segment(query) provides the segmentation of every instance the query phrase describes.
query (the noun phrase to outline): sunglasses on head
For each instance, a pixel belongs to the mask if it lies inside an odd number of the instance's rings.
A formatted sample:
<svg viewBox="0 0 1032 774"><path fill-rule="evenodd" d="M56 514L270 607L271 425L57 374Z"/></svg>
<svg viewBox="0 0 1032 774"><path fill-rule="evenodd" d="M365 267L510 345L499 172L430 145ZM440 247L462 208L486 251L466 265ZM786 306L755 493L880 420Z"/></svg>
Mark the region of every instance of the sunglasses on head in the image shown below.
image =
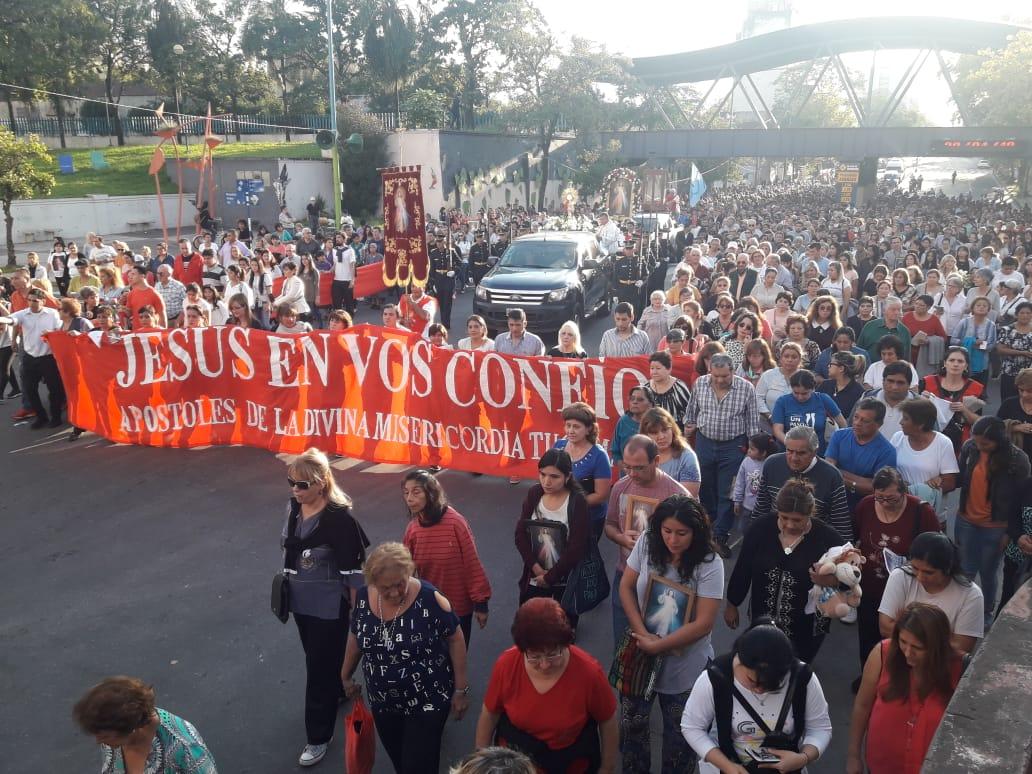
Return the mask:
<svg viewBox="0 0 1032 774"><path fill-rule="evenodd" d="M312 482L295 480L289 477L287 477L288 484L290 488L295 488L299 489L303 491L308 490L312 486Z"/></svg>

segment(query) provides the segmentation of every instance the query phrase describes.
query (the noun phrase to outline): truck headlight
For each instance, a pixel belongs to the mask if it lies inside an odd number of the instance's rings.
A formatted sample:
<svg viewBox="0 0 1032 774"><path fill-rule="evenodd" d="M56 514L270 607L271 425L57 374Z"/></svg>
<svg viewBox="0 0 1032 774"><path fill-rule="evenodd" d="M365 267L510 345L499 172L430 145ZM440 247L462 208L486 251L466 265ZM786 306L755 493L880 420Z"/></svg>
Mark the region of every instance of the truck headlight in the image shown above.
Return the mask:
<svg viewBox="0 0 1032 774"><path fill-rule="evenodd" d="M567 286L553 290L546 295L546 300L551 301L561 301L569 295L570 288Z"/></svg>
<svg viewBox="0 0 1032 774"><path fill-rule="evenodd" d="M479 300L487 300L488 292L486 288L481 285L477 285L475 292L475 297Z"/></svg>

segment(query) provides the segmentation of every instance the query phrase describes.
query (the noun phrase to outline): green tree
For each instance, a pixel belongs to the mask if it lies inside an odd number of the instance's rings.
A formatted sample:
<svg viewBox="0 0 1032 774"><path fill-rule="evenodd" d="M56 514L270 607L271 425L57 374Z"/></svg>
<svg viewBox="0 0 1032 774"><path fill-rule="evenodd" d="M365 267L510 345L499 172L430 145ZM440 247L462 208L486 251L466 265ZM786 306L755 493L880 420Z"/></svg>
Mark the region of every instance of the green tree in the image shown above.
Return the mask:
<svg viewBox="0 0 1032 774"><path fill-rule="evenodd" d="M535 132L541 157L539 179L537 185L537 208L543 210L550 176L550 154L562 119L568 129L582 136L609 127L620 112L618 105L605 99L598 83L620 84L625 77L616 57L607 53L603 47L581 38L575 38L568 44L561 43L548 29L542 17L533 9L525 9L523 17L504 40L502 51L506 61L497 85L510 97L510 124Z"/></svg>
<svg viewBox="0 0 1032 774"><path fill-rule="evenodd" d="M34 37L38 32L37 26L38 16L37 4L32 0L5 0L2 16L4 21L0 26L0 81L17 86L26 87L31 90L38 85L34 65L40 54L40 49L35 45ZM14 100L28 97L28 90L0 86L13 130L15 121Z"/></svg>
<svg viewBox="0 0 1032 774"><path fill-rule="evenodd" d="M506 39L533 10L526 0L447 0L446 5L431 19L431 27L442 33L450 32L457 42L461 77L460 108L460 123L463 128L474 129L476 107L487 102L489 97L487 72L492 56L496 56L504 45Z"/></svg>
<svg viewBox="0 0 1032 774"><path fill-rule="evenodd" d="M415 89L405 98L406 124L411 128L421 128L438 129L446 126L448 119L447 96L431 89Z"/></svg>
<svg viewBox="0 0 1032 774"><path fill-rule="evenodd" d="M956 69L955 84L958 96L965 106L969 121L974 125L991 126L1026 126L1032 107L1032 68L1028 65L1032 58L1032 32L1022 31L1015 36L1004 49L984 52L977 56L961 56ZM1022 158L1015 171L1020 195L1027 195L1032 185L1032 169L1027 158Z"/></svg>
<svg viewBox="0 0 1032 774"><path fill-rule="evenodd" d="M838 81L837 75L829 67L814 89L814 84L821 73L823 66L811 68L807 62L787 67L781 71L774 83L775 95L771 108L782 126L823 128L856 126L857 121L844 94L845 90ZM812 88L813 92L807 101L803 101Z"/></svg>
<svg viewBox="0 0 1032 774"><path fill-rule="evenodd" d="M189 8L181 5L173 0L154 0L153 18L144 33L150 60L150 82L158 88L162 89L169 104L174 101L176 84L180 79L180 72L183 68L185 56L175 54L174 47L179 44L185 48L194 48L191 44L196 33L206 31L211 28L211 24L196 24L197 20L191 13Z"/></svg>
<svg viewBox="0 0 1032 774"><path fill-rule="evenodd" d="M380 82L390 86L393 94L393 105L397 120L397 126L401 126L401 88L413 77L419 66L417 56L418 39L415 20L411 10L401 9L394 0L387 0L367 25L363 42L364 54L370 71Z"/></svg>
<svg viewBox="0 0 1032 774"><path fill-rule="evenodd" d="M1003 49L960 58L956 68L955 83L957 94L965 104L971 122L976 125L991 126L1022 126L1027 124L1032 110L1032 68L1029 64L1032 59L1032 32L1022 31Z"/></svg>
<svg viewBox="0 0 1032 774"><path fill-rule="evenodd" d="M284 117L298 110L301 101L306 95L305 89L308 71L322 70L324 39L322 32L322 19L307 12L290 12L277 0L260 0L245 23L241 41L243 54L257 58L265 64L279 91ZM290 129L285 129L285 137L288 142L291 138Z"/></svg>
<svg viewBox="0 0 1032 774"><path fill-rule="evenodd" d="M16 200L45 196L50 193L55 184L54 175L45 170L53 164L53 159L45 145L37 136L33 135L20 139L4 127L0 127L0 202L3 208L6 228L6 242L9 266L16 261L13 231L14 218L11 211L12 203Z"/></svg>
<svg viewBox="0 0 1032 774"><path fill-rule="evenodd" d="M77 40L76 45L92 48L96 53L101 74L103 78L107 102L112 104L111 110L118 146L125 145L124 129L119 110L119 106L125 84L130 81L143 79L149 59L145 36L150 8L148 0L84 0L94 20L93 29L97 33L94 40Z"/></svg>
<svg viewBox="0 0 1032 774"><path fill-rule="evenodd" d="M48 10L50 23L39 27L33 32L30 60L24 63L32 70L28 76L39 90L38 99L49 102L53 105L58 121L60 148L66 148L65 120L66 116L65 99L49 93L74 94L80 91L83 81L90 77L93 64L93 51L90 45L67 46L67 29L80 30L83 41L94 40L97 36L93 16L82 0L54 0Z"/></svg>
<svg viewBox="0 0 1032 774"><path fill-rule="evenodd" d="M363 149L357 153L345 148L340 155L341 179L343 187L345 209L355 215L369 216L377 212L381 203L380 199L382 187L379 169L389 166L386 145L386 135L380 122L374 117L349 105L338 106L338 127L341 137L349 137L353 132L363 136Z"/></svg>

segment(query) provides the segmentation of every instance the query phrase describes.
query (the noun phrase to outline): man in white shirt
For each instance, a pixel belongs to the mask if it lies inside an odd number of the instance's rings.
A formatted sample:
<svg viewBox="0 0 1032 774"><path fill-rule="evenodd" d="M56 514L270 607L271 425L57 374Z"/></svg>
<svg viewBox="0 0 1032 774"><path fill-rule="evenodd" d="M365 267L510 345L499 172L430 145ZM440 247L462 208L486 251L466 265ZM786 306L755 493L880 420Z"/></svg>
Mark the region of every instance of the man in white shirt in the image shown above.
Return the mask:
<svg viewBox="0 0 1032 774"><path fill-rule="evenodd" d="M56 310L44 307L44 294L39 288L28 291L29 308L12 313L11 318L16 327L16 335L20 338L22 357L22 388L37 417L31 426L35 430L45 426L58 427L62 424L61 416L66 397L54 356L44 337L49 332L60 330L61 320ZM49 395L50 413L44 407L39 392L40 381L46 384Z"/></svg>
<svg viewBox="0 0 1032 774"><path fill-rule="evenodd" d="M354 284L356 277L356 269L357 259L353 248L346 244L335 244L332 251L332 265L333 279L331 285L332 309L343 309L353 316L356 312L354 294Z"/></svg>
<svg viewBox="0 0 1032 774"><path fill-rule="evenodd" d="M611 221L607 212L604 211L599 214L598 218L599 226L596 233L602 252L608 255L615 255L622 247L624 240L623 234L617 225Z"/></svg>
<svg viewBox="0 0 1032 774"><path fill-rule="evenodd" d="M249 259L252 257L252 252L244 243L239 240L236 230L231 230L227 232L227 238L225 242L218 251L221 262L224 267L237 262L238 258L233 256L232 251L234 247L239 249L239 253Z"/></svg>
<svg viewBox="0 0 1032 774"><path fill-rule="evenodd" d="M600 344L599 357L630 357L650 354L652 350L652 344L646 332L634 326L634 308L629 302L620 302L614 308L613 313L614 327L604 333Z"/></svg>
<svg viewBox="0 0 1032 774"><path fill-rule="evenodd" d="M116 254L116 250L112 246L103 244L103 238L99 235L94 235L92 242L93 246L89 252L88 259L90 263L99 264L104 264L112 262Z"/></svg>

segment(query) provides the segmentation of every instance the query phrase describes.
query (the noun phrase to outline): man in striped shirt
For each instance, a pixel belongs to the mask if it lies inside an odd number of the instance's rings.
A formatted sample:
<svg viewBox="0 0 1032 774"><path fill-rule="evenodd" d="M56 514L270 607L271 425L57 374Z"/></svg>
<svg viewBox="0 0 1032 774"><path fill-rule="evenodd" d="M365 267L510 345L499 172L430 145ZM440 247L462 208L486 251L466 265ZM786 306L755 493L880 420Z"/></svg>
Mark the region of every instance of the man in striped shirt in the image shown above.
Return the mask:
<svg viewBox="0 0 1032 774"><path fill-rule="evenodd" d="M651 342L646 332L639 329L633 324L634 314L633 305L627 302L621 302L614 307L613 316L615 327L604 333L600 344L599 357L628 357L649 355L652 351Z"/></svg>
<svg viewBox="0 0 1032 774"><path fill-rule="evenodd" d="M852 523L844 481L839 470L824 460L817 457L818 439L815 430L809 426L799 425L786 432L785 453L770 455L763 464L756 505L753 511L753 520L777 513L774 507L778 492L789 479L796 478L808 481L813 485L816 504L814 515L836 530L844 542L853 540Z"/></svg>
<svg viewBox="0 0 1032 774"><path fill-rule="evenodd" d="M715 537L721 557L731 556L727 541L734 522L733 503L731 499L732 484L745 455L748 437L760 431L754 386L744 378L733 375L734 363L728 355L719 353L711 357L709 373L696 380L685 416L685 432L695 434L695 448L699 461L701 479L700 500L713 520Z"/></svg>

